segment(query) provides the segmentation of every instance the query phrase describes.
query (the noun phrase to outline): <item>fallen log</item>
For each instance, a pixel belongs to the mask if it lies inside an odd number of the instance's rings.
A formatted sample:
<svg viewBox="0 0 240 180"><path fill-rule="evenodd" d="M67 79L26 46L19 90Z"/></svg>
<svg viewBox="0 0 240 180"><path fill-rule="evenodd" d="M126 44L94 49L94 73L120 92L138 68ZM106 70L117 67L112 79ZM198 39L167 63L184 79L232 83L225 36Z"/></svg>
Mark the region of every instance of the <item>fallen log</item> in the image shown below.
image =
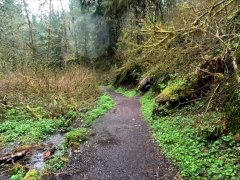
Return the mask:
<svg viewBox="0 0 240 180"><path fill-rule="evenodd" d="M30 149L26 149L26 150L19 151L13 154L9 154L4 156L0 158L0 164L3 164L11 162L15 162L17 160L22 158L28 154L29 150Z"/></svg>
<svg viewBox="0 0 240 180"><path fill-rule="evenodd" d="M25 156L30 154L30 155L34 153L34 151L36 151L44 149L44 146L42 145L38 145L34 146L22 146L17 148L17 149L10 153L5 154L5 155L2 156L4 157L0 157L0 165L8 163L11 163L21 159L25 157Z"/></svg>

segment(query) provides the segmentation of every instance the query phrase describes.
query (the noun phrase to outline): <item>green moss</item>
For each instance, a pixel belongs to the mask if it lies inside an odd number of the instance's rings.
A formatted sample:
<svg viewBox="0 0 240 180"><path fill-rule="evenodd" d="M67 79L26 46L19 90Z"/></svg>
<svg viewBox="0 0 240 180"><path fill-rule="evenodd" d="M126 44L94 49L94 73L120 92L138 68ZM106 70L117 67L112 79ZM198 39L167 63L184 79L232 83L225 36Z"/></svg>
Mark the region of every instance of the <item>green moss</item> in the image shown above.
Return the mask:
<svg viewBox="0 0 240 180"><path fill-rule="evenodd" d="M167 86L160 94L156 99L161 103L161 102L165 103L163 102L169 101L173 102L178 101L182 98L189 96L192 92L191 85L192 84L186 81L188 80L184 79L178 78L172 81L169 81Z"/></svg>
<svg viewBox="0 0 240 180"><path fill-rule="evenodd" d="M141 98L142 110L143 114L150 126L154 137L157 142L166 156L171 159L174 164L180 168L181 174L184 178L189 179L237 179L238 169L240 165L238 158L238 151L235 150L239 147L238 146L231 137L222 135L222 134L215 140L208 141L205 133L211 133L214 128L212 127L218 127L222 114L214 112L204 113L194 113L202 106L202 102L195 105L189 105L170 115L163 117L156 117L154 118L150 115L154 107L154 99L148 94ZM204 132L200 130L205 130ZM203 132L202 134L198 132Z"/></svg>
<svg viewBox="0 0 240 180"><path fill-rule="evenodd" d="M172 108L177 104L180 102L184 101L194 92L193 87L193 83L189 80L188 82L187 78L176 78L173 80L169 81L167 86L163 90L156 98L156 105L154 109L154 115L168 115L170 112L171 114L171 108Z"/></svg>
<svg viewBox="0 0 240 180"><path fill-rule="evenodd" d="M80 145L78 144L82 143L88 139L89 135L89 129L85 128L78 128L80 129L76 129L69 132L65 134L65 141L66 145L71 147L73 146Z"/></svg>
<svg viewBox="0 0 240 180"><path fill-rule="evenodd" d="M103 115L109 110L112 108L113 108L114 104L115 104L113 98L112 100L111 96L106 93L103 94L103 95L99 97L97 104L94 109L87 112L88 113L83 114L84 123L87 125L91 125L97 118Z"/></svg>
<svg viewBox="0 0 240 180"><path fill-rule="evenodd" d="M123 95L127 97L134 97L138 95L138 93L135 89L129 90L128 90L124 88L120 87L116 89L115 88L115 92L116 92Z"/></svg>
<svg viewBox="0 0 240 180"><path fill-rule="evenodd" d="M170 100L171 101L175 101L179 99L179 94L177 94L177 91L181 89L183 85L184 86L185 85L185 81L181 79L178 80L168 84L168 86L162 91L161 96L164 96L165 98Z"/></svg>
<svg viewBox="0 0 240 180"><path fill-rule="evenodd" d="M145 119L149 121L152 121L152 115L155 103L153 96L150 92L146 94L140 99L140 100L142 107L142 113Z"/></svg>
<svg viewBox="0 0 240 180"><path fill-rule="evenodd" d="M26 175L23 179L24 180L40 180L40 173L33 169L34 170L29 170Z"/></svg>

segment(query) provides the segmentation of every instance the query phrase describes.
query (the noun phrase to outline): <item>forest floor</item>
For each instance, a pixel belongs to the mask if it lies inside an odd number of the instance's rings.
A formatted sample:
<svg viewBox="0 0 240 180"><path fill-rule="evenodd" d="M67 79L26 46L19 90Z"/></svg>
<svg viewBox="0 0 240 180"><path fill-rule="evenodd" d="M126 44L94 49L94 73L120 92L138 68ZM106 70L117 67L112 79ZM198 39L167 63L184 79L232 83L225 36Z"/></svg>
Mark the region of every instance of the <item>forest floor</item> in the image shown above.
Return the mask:
<svg viewBox="0 0 240 180"><path fill-rule="evenodd" d="M74 151L70 159L70 162L64 171L53 177L49 177L49 179L60 179L58 180L67 179L67 180L74 179L89 180L93 179L95 180L112 179L116 180L125 179L137 180L166 179L178 179L178 171L161 153L158 146L153 142L148 127L142 117L140 110L140 106L139 97L125 97L110 90L108 91L116 103L115 108L110 111L98 120L93 126L94 136L78 151Z"/></svg>

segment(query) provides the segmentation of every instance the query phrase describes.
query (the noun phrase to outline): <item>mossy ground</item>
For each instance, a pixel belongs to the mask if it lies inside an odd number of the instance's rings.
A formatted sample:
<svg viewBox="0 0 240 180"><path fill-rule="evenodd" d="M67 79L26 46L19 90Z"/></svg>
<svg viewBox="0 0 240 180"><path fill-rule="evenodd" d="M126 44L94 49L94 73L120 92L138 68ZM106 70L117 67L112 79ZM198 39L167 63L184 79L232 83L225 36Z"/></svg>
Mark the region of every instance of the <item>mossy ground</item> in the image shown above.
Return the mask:
<svg viewBox="0 0 240 180"><path fill-rule="evenodd" d="M97 104L93 109L84 114L83 113L84 122L86 125L90 125L99 117L103 115L115 105L114 101L111 97L111 96L106 93L103 94L103 95L99 97Z"/></svg>
<svg viewBox="0 0 240 180"><path fill-rule="evenodd" d="M24 180L40 180L40 175L38 171L37 173L37 171L33 169L34 170L29 170L23 179Z"/></svg>
<svg viewBox="0 0 240 180"><path fill-rule="evenodd" d="M124 95L122 96L130 97L134 97L138 95L139 94L136 89L129 89L122 87L120 87L116 88L111 85L107 86L111 89L112 89L117 93Z"/></svg>
<svg viewBox="0 0 240 180"><path fill-rule="evenodd" d="M230 136L221 135L215 139L208 140L206 134L211 134L216 131L214 129L219 123L219 119L221 118L221 114L216 112L202 113L198 111L204 106L202 102L187 106L170 115L162 117L153 118L152 113L154 106L154 100L150 93L149 93L141 98L142 110L143 115L150 125L153 135L166 156L172 160L181 170L181 175L187 179L237 179L239 176L238 172L240 165L238 158L239 154L239 144L234 142Z"/></svg>
<svg viewBox="0 0 240 180"><path fill-rule="evenodd" d="M79 146L79 144L87 140L89 135L89 129L85 128L77 128L79 129L75 129L65 134L65 141L66 145L71 147L75 146Z"/></svg>

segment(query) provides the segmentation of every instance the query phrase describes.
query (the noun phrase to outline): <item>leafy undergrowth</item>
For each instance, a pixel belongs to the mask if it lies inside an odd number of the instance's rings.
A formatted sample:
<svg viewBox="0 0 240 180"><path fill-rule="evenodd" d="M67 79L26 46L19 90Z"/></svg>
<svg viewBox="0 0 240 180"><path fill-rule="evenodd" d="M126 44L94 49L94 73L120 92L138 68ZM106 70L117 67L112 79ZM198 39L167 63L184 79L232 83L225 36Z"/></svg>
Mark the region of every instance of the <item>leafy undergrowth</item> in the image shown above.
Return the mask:
<svg viewBox="0 0 240 180"><path fill-rule="evenodd" d="M65 134L65 145L69 147L70 145L70 147L79 146L80 143L84 142L88 139L89 133L89 129L85 128L77 128L79 129L75 129Z"/></svg>
<svg viewBox="0 0 240 180"><path fill-rule="evenodd" d="M20 109L11 109L6 111L4 115L5 120L0 126L0 136L1 134L0 144L2 148L5 146L16 144L26 145L35 144L44 140L45 140L48 135L58 132L66 132L70 131L72 119L82 117L85 124L90 125L99 117L105 113L109 110L114 106L114 100L106 93L99 97L95 107L91 110L85 113L81 114L73 111L69 111L66 115L56 119L50 119L42 118L38 119L29 112L24 109L18 108ZM72 133L68 133L69 135Z"/></svg>
<svg viewBox="0 0 240 180"><path fill-rule="evenodd" d="M65 165L67 164L68 160L65 156L66 149L70 147L75 148L79 147L80 144L85 142L89 137L90 133L90 128L84 128L80 127L82 128L73 129L65 134L65 139L64 143L59 145L60 154L54 155L54 157L48 161L44 171L58 171L64 169ZM103 94L103 95L99 97L97 102L95 108L89 111L84 114L81 114L81 116L84 120L84 125L90 126L98 118L104 114L114 106L114 101L111 97L111 96L106 93Z"/></svg>
<svg viewBox="0 0 240 180"><path fill-rule="evenodd" d="M98 98L96 105L93 109L88 111L84 114L83 112L79 113L72 110L65 115L57 119L37 119L32 113L27 111L23 109L12 109L6 111L4 117L5 121L1 124L0 129L1 140L0 141L2 148L16 144L23 146L24 145L36 144L42 142L51 134L58 132L67 132L64 137L65 137L65 141L61 144L57 146L57 152L51 159L47 160L44 168L41 173L45 174L50 171L54 172L62 170L68 162L68 160L66 157L66 150L70 147L79 148L79 145L87 140L90 134L90 130L89 126L99 117L104 114L114 106L114 102L112 98L106 93ZM76 129L72 129L71 126L72 120L77 118L83 118L83 125L89 128L85 128L81 127ZM26 173L23 173L23 169L21 168L12 175L11 179L22 179ZM39 114L41 112L35 112Z"/></svg>
<svg viewBox="0 0 240 180"><path fill-rule="evenodd" d="M83 115L84 121L85 124L87 125L91 125L94 121L95 120L99 117L103 115L115 105L114 101L111 97L111 96L106 93L103 94L103 95L99 97L98 102L94 109L89 111L85 114Z"/></svg>
<svg viewBox="0 0 240 180"><path fill-rule="evenodd" d="M68 148L68 144L65 142L63 142L57 146L56 149L59 152L56 154L54 154L52 158L46 161L46 163L44 169L40 172L42 177L44 174L48 174L48 172L56 172L64 169L66 165L69 161L67 157L66 156L66 152Z"/></svg>
<svg viewBox="0 0 240 180"><path fill-rule="evenodd" d="M50 134L52 134L58 131L61 132L65 132L69 129L70 123L71 122L67 120L63 117L56 119L46 119L44 118L40 119L36 119L36 118L32 116L32 114L23 109L9 109L11 110L7 110L4 116L5 121L0 125L0 133L1 137L0 141L1 147L17 144L26 145L35 144L43 140Z"/></svg>
<svg viewBox="0 0 240 180"><path fill-rule="evenodd" d="M203 106L202 101L193 106L189 105L170 115L161 117L153 118L152 115L152 111L154 107L154 100L151 96L151 94L147 94L141 98L142 110L144 117L149 123L155 139L159 144L166 156L172 160L174 164L180 168L182 176L188 179L237 179L238 175L238 170L240 166L238 158L239 154L239 144L234 141L231 136L220 135L219 137L214 137L221 114L216 112L202 113L195 113Z"/></svg>
<svg viewBox="0 0 240 180"><path fill-rule="evenodd" d="M121 87L115 88L111 85L109 86L108 87L112 89L117 93L124 95L122 96L130 97L134 97L138 95L138 94L137 90L133 89L128 89Z"/></svg>

